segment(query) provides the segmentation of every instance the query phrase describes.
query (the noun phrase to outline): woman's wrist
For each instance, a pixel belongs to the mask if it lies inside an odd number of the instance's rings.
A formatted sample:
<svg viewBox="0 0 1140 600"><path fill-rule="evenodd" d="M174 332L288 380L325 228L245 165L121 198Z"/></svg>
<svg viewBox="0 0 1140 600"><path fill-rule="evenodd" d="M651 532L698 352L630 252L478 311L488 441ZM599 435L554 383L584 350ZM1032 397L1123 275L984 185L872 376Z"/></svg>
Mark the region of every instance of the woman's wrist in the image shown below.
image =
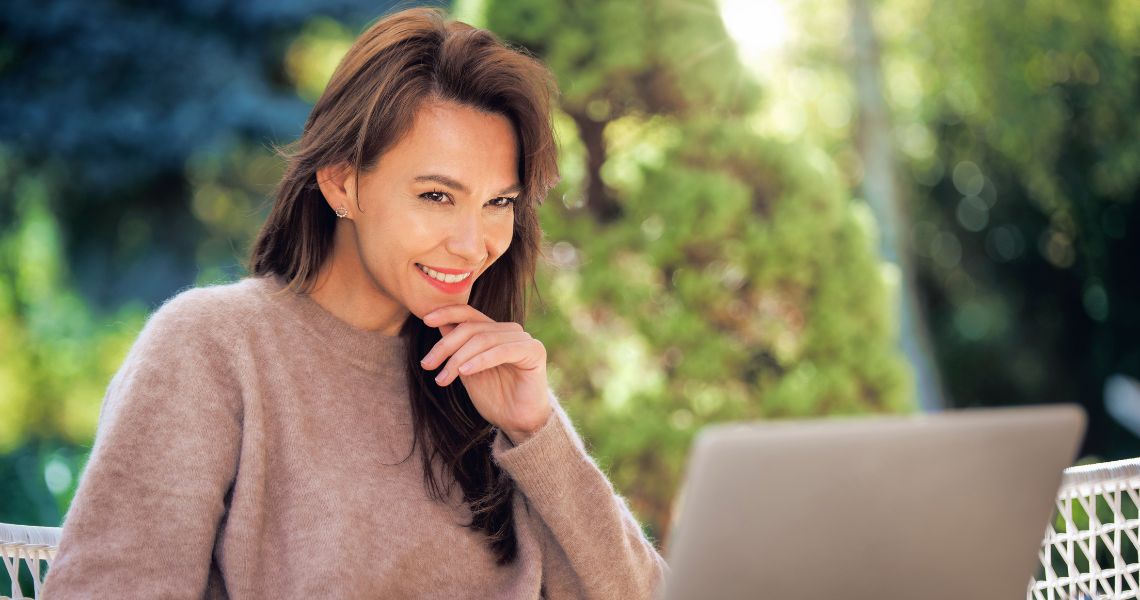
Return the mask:
<svg viewBox="0 0 1140 600"><path fill-rule="evenodd" d="M553 410L552 406L545 417L539 425L531 429L515 429L501 428L503 432L514 446L520 445L535 435L548 421Z"/></svg>
<svg viewBox="0 0 1140 600"><path fill-rule="evenodd" d="M534 435L535 432L515 431L503 430L504 435L505 435L514 447L520 445Z"/></svg>

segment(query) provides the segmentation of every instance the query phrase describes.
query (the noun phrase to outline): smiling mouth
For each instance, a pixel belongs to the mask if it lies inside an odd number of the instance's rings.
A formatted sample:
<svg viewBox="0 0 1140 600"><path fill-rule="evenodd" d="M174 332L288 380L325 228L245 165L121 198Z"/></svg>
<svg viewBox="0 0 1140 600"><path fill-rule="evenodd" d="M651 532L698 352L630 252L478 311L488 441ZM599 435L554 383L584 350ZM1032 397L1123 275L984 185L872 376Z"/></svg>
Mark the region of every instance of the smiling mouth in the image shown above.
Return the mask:
<svg viewBox="0 0 1140 600"><path fill-rule="evenodd" d="M473 272L467 272L459 274L449 274L440 272L418 263L415 265L423 272L430 277L438 281L446 283L456 283L461 282L469 278Z"/></svg>

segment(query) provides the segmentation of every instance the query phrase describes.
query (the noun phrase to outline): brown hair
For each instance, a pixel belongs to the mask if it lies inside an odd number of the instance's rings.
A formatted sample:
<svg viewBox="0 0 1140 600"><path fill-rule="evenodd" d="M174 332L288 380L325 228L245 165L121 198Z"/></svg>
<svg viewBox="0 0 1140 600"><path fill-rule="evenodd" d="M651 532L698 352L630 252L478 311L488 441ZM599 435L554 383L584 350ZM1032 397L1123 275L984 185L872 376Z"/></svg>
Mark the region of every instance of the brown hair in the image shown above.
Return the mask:
<svg viewBox="0 0 1140 600"><path fill-rule="evenodd" d="M307 294L332 247L337 219L324 200L315 179L318 167L347 164L365 172L410 129L415 112L428 99L451 101L506 117L513 125L519 145L519 174L522 191L516 202L513 238L506 252L474 282L469 304L495 321L525 323L527 280L532 286L542 239L536 209L558 178L556 148L549 107L558 90L548 69L526 52L506 45L490 32L448 19L440 9L414 8L388 15L367 28L348 50L310 114L300 138L277 152L288 161L269 215L251 249L249 271L256 275L278 274L284 277L293 291ZM438 459L460 486L474 516L468 527L484 531L500 566L513 562L518 554L511 507L515 484L491 459L491 443L496 430L475 409L460 379L443 389L434 383L435 371L425 371L417 362L441 337L439 330L427 326L413 314L404 323L399 336L406 339L414 434L412 452L420 444L425 485L433 498L442 502L447 495L431 466Z"/></svg>

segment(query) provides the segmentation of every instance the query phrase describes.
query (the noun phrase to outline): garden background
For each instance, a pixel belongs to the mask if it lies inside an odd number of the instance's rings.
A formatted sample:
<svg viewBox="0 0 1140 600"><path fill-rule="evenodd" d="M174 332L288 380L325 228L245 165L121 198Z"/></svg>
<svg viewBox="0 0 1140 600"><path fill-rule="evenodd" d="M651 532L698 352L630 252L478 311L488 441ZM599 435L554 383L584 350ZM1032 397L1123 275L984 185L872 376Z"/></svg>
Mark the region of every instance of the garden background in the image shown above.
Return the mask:
<svg viewBox="0 0 1140 600"><path fill-rule="evenodd" d="M453 12L544 58L557 76L562 92L557 120L564 178L539 210L548 245L528 330L548 346L551 382L598 460L658 544L665 540L689 445L700 426L717 422L1063 402L1082 403L1091 416L1082 461L1140 456L1140 91L1140 5L1131 0L988 2L980 0L465 0ZM150 311L185 287L236 280L282 167L269 145L294 140L321 89L353 38L386 10L385 3L344 0L175 0L159 4L98 0L15 1L0 9L0 491L0 522L60 526L90 449L104 391Z"/></svg>

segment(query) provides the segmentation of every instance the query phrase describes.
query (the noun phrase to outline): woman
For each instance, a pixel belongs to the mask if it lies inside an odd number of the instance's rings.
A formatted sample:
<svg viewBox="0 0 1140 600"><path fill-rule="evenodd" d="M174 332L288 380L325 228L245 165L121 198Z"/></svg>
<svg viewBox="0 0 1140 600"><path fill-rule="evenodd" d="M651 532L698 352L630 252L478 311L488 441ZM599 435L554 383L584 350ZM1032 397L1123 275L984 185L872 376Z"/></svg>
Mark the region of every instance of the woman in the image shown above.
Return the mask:
<svg viewBox="0 0 1140 600"><path fill-rule="evenodd" d="M551 76L539 62L502 44L491 33L448 20L438 11L415 8L380 19L354 43L315 106L295 147L285 150L288 163L274 206L252 249L250 276L236 283L185 290L153 313L106 392L93 451L68 515L43 595L56 600L114 592L117 597L559 598L645 598L656 594L667 567L586 449L547 384L545 348L524 330L525 283L533 278L541 237L535 209L558 177L550 116Z"/></svg>

